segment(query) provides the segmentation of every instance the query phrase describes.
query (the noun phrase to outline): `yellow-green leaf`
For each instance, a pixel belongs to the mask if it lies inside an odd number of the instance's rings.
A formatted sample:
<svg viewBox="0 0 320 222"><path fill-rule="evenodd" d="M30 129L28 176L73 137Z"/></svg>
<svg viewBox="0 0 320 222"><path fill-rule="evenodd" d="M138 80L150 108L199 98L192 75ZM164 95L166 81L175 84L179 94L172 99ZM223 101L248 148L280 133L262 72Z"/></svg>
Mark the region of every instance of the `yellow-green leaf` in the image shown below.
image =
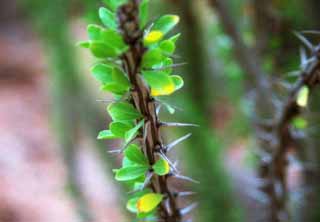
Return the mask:
<svg viewBox="0 0 320 222"><path fill-rule="evenodd" d="M154 171L156 174L161 176L166 175L170 172L170 167L169 163L165 160L166 159L160 158L152 167Z"/></svg>
<svg viewBox="0 0 320 222"><path fill-rule="evenodd" d="M163 39L164 35L165 34L161 31L157 30L153 31L148 32L144 38L144 44L147 45L153 44L158 42Z"/></svg>
<svg viewBox="0 0 320 222"><path fill-rule="evenodd" d="M175 91L176 87L173 81L170 76L163 72L149 71L144 71L143 74L143 76L147 83L150 85L151 89L151 95L154 96L160 96L169 95L173 93Z"/></svg>
<svg viewBox="0 0 320 222"><path fill-rule="evenodd" d="M179 20L179 16L175 15L164 15L155 21L153 26L151 30L152 31L156 31L154 30L161 31L164 35L166 34L173 28L178 24Z"/></svg>
<svg viewBox="0 0 320 222"><path fill-rule="evenodd" d="M161 202L163 198L163 195L154 193L150 193L142 196L137 202L137 208L139 213L148 213L155 209Z"/></svg>
<svg viewBox="0 0 320 222"><path fill-rule="evenodd" d="M302 107L306 107L308 103L309 92L309 88L305 86L301 88L297 96L297 104Z"/></svg>

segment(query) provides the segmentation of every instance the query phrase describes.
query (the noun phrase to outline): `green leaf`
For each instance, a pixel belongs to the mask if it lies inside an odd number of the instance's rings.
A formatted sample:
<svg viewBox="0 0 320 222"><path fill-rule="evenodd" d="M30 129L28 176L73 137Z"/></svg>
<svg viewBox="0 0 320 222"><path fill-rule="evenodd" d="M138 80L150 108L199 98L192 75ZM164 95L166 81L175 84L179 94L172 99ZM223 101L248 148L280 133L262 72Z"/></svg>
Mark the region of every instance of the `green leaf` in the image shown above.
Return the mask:
<svg viewBox="0 0 320 222"><path fill-rule="evenodd" d="M117 30L117 24L116 17L115 13L114 13L109 10L105 8L101 7L99 10L99 16L103 24L108 28L112 30Z"/></svg>
<svg viewBox="0 0 320 222"><path fill-rule="evenodd" d="M169 68L162 69L163 72L169 75L170 74L172 73L173 69L173 68L169 66L172 66L173 64L173 59L168 57L167 57L159 67L155 67L153 68L158 68L169 67Z"/></svg>
<svg viewBox="0 0 320 222"><path fill-rule="evenodd" d="M182 78L183 77L181 77L177 75L172 75L174 76L171 76L172 81L173 81L175 86L175 90L178 90L182 88L184 84L184 82Z"/></svg>
<svg viewBox="0 0 320 222"><path fill-rule="evenodd" d="M148 213L155 209L161 202L163 198L163 195L154 193L144 194L141 198L140 197L137 203L137 208L139 213Z"/></svg>
<svg viewBox="0 0 320 222"><path fill-rule="evenodd" d="M120 138L116 136L109 130L104 130L100 132L97 138L97 139L101 140L108 139L115 139Z"/></svg>
<svg viewBox="0 0 320 222"><path fill-rule="evenodd" d="M148 8L149 4L149 0L142 0L142 2L141 2L139 7L141 8L139 10L140 14L139 19L140 27L144 28L147 23L149 14L147 13L149 12Z"/></svg>
<svg viewBox="0 0 320 222"><path fill-rule="evenodd" d="M122 5L123 4L127 3L128 0L103 0L103 1L111 10L116 11L118 7Z"/></svg>
<svg viewBox="0 0 320 222"><path fill-rule="evenodd" d="M129 199L126 205L127 210L132 213L136 213L138 212L137 207L138 206L136 206L139 199L139 197L136 197Z"/></svg>
<svg viewBox="0 0 320 222"><path fill-rule="evenodd" d="M112 82L113 83L104 84L101 88L102 90L111 92L115 94L116 95L124 95L128 90L127 88L123 88L120 84Z"/></svg>
<svg viewBox="0 0 320 222"><path fill-rule="evenodd" d="M298 93L297 98L297 104L302 107L306 107L308 103L309 92L309 88L307 86L303 86L305 87L302 87Z"/></svg>
<svg viewBox="0 0 320 222"><path fill-rule="evenodd" d="M133 124L126 123L122 122L112 122L109 127L112 133L116 136L121 137L119 138L123 138L125 137L125 133L129 130L132 129L133 125Z"/></svg>
<svg viewBox="0 0 320 222"><path fill-rule="evenodd" d="M177 25L179 21L179 17L176 15L164 15L155 21L153 26L151 30L153 31L155 30L160 31L165 34L166 34Z"/></svg>
<svg viewBox="0 0 320 222"><path fill-rule="evenodd" d="M92 24L91 24L89 25L88 25L87 29L88 35L90 40L100 40L102 28L96 25Z"/></svg>
<svg viewBox="0 0 320 222"><path fill-rule="evenodd" d="M176 87L171 77L166 74L166 73L159 71L144 71L143 74L143 76L147 83L150 85L151 89L151 95L154 96L159 96L168 95L172 94L175 90L175 86Z"/></svg>
<svg viewBox="0 0 320 222"><path fill-rule="evenodd" d="M147 167L148 163L147 159L144 155L141 150L138 146L139 145L134 144L130 144L126 150L124 152L124 156L128 158L131 161L137 164L142 165L146 165Z"/></svg>
<svg viewBox="0 0 320 222"><path fill-rule="evenodd" d="M107 109L110 115L114 121L128 121L135 120L142 117L142 115L135 109L133 105L127 102L119 102L117 103L113 103L109 105Z"/></svg>
<svg viewBox="0 0 320 222"><path fill-rule="evenodd" d="M130 85L129 81L125 75L119 68L110 66L105 64L99 64L95 66L94 66L91 70L95 78L103 84L102 89L105 90L109 91L113 93L122 95L128 91L130 87Z"/></svg>
<svg viewBox="0 0 320 222"><path fill-rule="evenodd" d="M293 125L298 129L304 129L308 126L308 122L303 118L299 117L295 118L293 121Z"/></svg>
<svg viewBox="0 0 320 222"><path fill-rule="evenodd" d="M157 175L163 176L168 174L170 171L170 167L169 163L165 160L166 159L160 158L152 167L154 171Z"/></svg>
<svg viewBox="0 0 320 222"><path fill-rule="evenodd" d="M92 41L90 45L90 49L93 55L98 58L116 57L118 54L118 52L112 47L108 45L101 41Z"/></svg>
<svg viewBox="0 0 320 222"><path fill-rule="evenodd" d="M101 41L102 41L106 44L115 49L119 54L127 50L128 48L128 47L124 42L122 36L117 32L113 30L109 29L110 30L102 30L100 34Z"/></svg>
<svg viewBox="0 0 320 222"><path fill-rule="evenodd" d="M116 67L114 67L112 74L112 78L114 82L122 86L123 88L127 89L131 88L129 87L131 86L129 81L127 77L126 77L124 72L118 68Z"/></svg>
<svg viewBox="0 0 320 222"><path fill-rule="evenodd" d="M136 163L130 160L126 157L124 156L122 160L122 168L129 167L129 166L133 166L138 165Z"/></svg>
<svg viewBox="0 0 320 222"><path fill-rule="evenodd" d="M169 40L165 40L160 43L160 47L163 51L164 52L170 55L174 53L176 48L175 43L172 41Z"/></svg>
<svg viewBox="0 0 320 222"><path fill-rule="evenodd" d="M128 143L138 134L138 130L143 126L144 122L144 120L143 120L139 122L136 126L125 133L125 141Z"/></svg>
<svg viewBox="0 0 320 222"><path fill-rule="evenodd" d="M112 75L113 69L114 68L110 66L105 64L98 64L93 67L92 67L91 71L94 77L103 84L107 84L108 83L113 82Z"/></svg>
<svg viewBox="0 0 320 222"><path fill-rule="evenodd" d="M136 166L131 166L119 169L116 173L115 178L118 181L127 181L134 180L144 175L148 170L148 166L138 165Z"/></svg>
<svg viewBox="0 0 320 222"><path fill-rule="evenodd" d="M156 65L158 64L158 65L162 63L166 57L163 54L161 49L159 48L155 48L150 50L149 50L144 54L142 62L142 66L145 68L151 68Z"/></svg>

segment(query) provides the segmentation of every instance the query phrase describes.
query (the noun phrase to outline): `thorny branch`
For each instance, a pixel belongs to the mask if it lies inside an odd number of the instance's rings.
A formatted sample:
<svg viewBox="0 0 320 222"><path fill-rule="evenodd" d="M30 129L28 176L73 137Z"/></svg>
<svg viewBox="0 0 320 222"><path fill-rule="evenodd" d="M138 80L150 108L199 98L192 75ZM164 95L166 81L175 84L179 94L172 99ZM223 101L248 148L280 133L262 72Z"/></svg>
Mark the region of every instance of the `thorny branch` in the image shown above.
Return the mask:
<svg viewBox="0 0 320 222"><path fill-rule="evenodd" d="M320 84L320 45L312 48L312 52L311 57L303 62L301 72L298 80L294 86L290 91L288 99L285 102L274 127L274 132L277 139L276 144L276 148L273 153L270 168L271 173L269 178L273 187L273 191L276 197L273 201L272 206L276 209L273 216L276 221L288 221L288 216L286 211L287 191L286 177L287 155L288 149L295 144L295 138L291 131L291 124L293 119L300 115L302 111L302 107L299 106L297 102L297 97L300 91L303 87L307 87L311 92L316 86Z"/></svg>
<svg viewBox="0 0 320 222"><path fill-rule="evenodd" d="M156 101L151 97L149 88L142 79L140 74L142 58L146 50L142 42L143 31L139 28L139 0L132 0L127 4L121 6L118 11L118 17L120 24L120 29L122 32L125 42L129 45L130 49L123 56L123 68L128 73L129 79L133 87L131 91L132 103L140 112L142 114L145 121L145 126L141 135L145 135L144 141L142 142L142 146L150 164L153 165L159 157L161 152L162 155L166 153L165 145L163 143L160 131L161 123L156 112ZM181 221L182 215L178 207L175 193L169 189L168 180L171 174L163 176L159 176L154 174L150 181L150 187L154 192L163 194L166 198L162 203L159 210L159 217L160 221L169 222L177 222Z"/></svg>
<svg viewBox="0 0 320 222"><path fill-rule="evenodd" d="M286 208L287 195L286 178L286 155L289 147L295 144L295 139L290 130L292 120L301 113L301 109L296 102L297 96L302 87L307 86L311 91L319 82L319 54L320 46L314 47L302 37L302 39L312 52L311 58L303 62L303 68L298 81L291 91L288 99L284 104L280 112L279 118L274 121L272 117L277 115L272 99L273 93L270 82L266 78L259 60L258 55L246 46L228 9L226 1L222 0L209 0L210 3L216 10L225 32L230 36L233 41L236 55L240 65L246 74L247 90L256 90L255 105L258 118L253 121L257 128L257 134L260 144L263 149L260 165L259 173L262 180L264 181L260 187L267 196L270 209L269 217L268 221L276 222L283 221L288 221L289 217ZM263 121L267 117L270 121Z"/></svg>

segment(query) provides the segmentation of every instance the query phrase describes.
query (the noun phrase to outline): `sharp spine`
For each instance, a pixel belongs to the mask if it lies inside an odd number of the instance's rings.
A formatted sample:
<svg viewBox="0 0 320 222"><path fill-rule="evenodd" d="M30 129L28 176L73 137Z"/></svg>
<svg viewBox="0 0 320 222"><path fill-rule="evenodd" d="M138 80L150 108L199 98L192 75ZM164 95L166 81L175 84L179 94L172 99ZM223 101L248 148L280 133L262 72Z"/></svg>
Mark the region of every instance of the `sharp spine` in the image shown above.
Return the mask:
<svg viewBox="0 0 320 222"><path fill-rule="evenodd" d="M192 134L190 133L186 135L182 137L181 137L167 145L165 148L166 152L169 152L174 147L185 140L189 138Z"/></svg>
<svg viewBox="0 0 320 222"><path fill-rule="evenodd" d="M200 184L200 182L193 179L189 177L181 175L175 174L171 175L175 178L182 180L185 180L193 183Z"/></svg>
<svg viewBox="0 0 320 222"><path fill-rule="evenodd" d="M187 206L184 208L180 210L180 215L183 216L187 215L189 213L193 210L198 206L198 203L194 203L190 204L189 206Z"/></svg>
<svg viewBox="0 0 320 222"><path fill-rule="evenodd" d="M161 121L160 126L169 127L201 127L198 124L186 123L169 122L162 122Z"/></svg>
<svg viewBox="0 0 320 222"><path fill-rule="evenodd" d="M294 33L299 40L311 51L313 52L314 48L314 47L310 41L305 37L298 32L294 31Z"/></svg>

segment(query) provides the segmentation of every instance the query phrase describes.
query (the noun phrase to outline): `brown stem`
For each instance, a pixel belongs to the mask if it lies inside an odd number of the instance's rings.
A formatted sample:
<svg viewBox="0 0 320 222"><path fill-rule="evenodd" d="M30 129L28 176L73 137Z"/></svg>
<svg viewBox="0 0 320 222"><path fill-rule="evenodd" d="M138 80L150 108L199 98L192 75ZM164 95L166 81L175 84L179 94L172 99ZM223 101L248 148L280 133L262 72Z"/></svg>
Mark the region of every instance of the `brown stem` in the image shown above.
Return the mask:
<svg viewBox="0 0 320 222"><path fill-rule="evenodd" d="M118 13L118 17L123 37L125 41L129 46L129 50L123 55L122 60L124 70L127 72L129 79L132 85L131 95L132 99L132 103L140 112L142 114L145 121L145 125L142 133L147 135L145 141L142 142L142 146L151 166L153 165L159 157L158 153L160 148L164 151L164 147L160 131L160 122L156 113L156 105L154 99L151 97L149 88L142 79L140 74L142 58L146 50L143 45L142 40L143 32L139 27L139 0L132 0L120 7ZM168 184L168 176L162 176L154 175L150 182L150 186L154 192L163 194L166 198L161 205L159 209L159 220L166 222L177 222L181 221L181 217L174 194L170 190ZM167 199L169 204L164 204Z"/></svg>

